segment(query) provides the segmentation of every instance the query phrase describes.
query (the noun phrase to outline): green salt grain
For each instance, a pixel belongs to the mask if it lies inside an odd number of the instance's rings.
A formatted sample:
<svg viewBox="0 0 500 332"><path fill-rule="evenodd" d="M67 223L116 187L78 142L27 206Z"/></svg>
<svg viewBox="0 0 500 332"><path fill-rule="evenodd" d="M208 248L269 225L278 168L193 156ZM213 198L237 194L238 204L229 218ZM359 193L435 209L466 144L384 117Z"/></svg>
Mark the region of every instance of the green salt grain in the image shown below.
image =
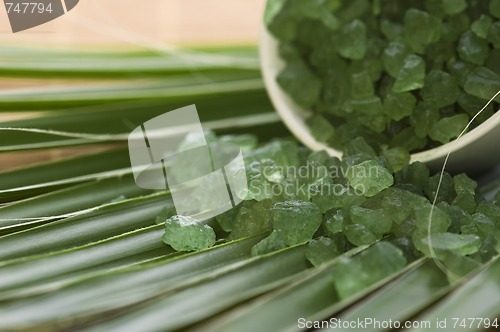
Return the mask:
<svg viewBox="0 0 500 332"><path fill-rule="evenodd" d="M398 38L402 35L403 31L403 26L399 24L397 24L388 20L384 19L381 23L381 31L385 37L389 40L394 40Z"/></svg>
<svg viewBox="0 0 500 332"><path fill-rule="evenodd" d="M380 239L384 235L390 232L392 224L392 220L386 215L384 210L382 209L373 210L364 208L359 206L352 206L349 213L352 224L359 224L364 226L372 232L376 236Z"/></svg>
<svg viewBox="0 0 500 332"><path fill-rule="evenodd" d="M484 239L481 247L479 253L482 260L482 262L488 262L499 254L499 252L496 248L497 244L498 246L498 242L495 238L494 235L490 235ZM491 234L495 234L495 230L494 232Z"/></svg>
<svg viewBox="0 0 500 332"><path fill-rule="evenodd" d="M358 113L370 115L377 115L381 114L383 109L382 107L382 103L380 98L376 96L371 96L373 97L369 97L361 99L355 99L350 102L351 108Z"/></svg>
<svg viewBox="0 0 500 332"><path fill-rule="evenodd" d="M430 173L429 168L424 164L420 162L413 162L407 167L403 169L395 174L395 181L397 186L404 184L410 185L418 189L418 193L422 193L427 184Z"/></svg>
<svg viewBox="0 0 500 332"><path fill-rule="evenodd" d="M480 248L481 244L481 240L478 236L469 234L464 235L451 233L434 233L427 237L421 237L418 249L422 251L427 256L431 257L432 255L429 247L431 247L435 252L437 258L441 258L445 257L447 251L451 251L457 254L464 255L470 255L476 253Z"/></svg>
<svg viewBox="0 0 500 332"><path fill-rule="evenodd" d="M351 186L363 193L366 197L370 197L374 196L383 190L393 185L394 179L391 173L385 168L379 165L377 161L373 160L369 160L348 168L346 176Z"/></svg>
<svg viewBox="0 0 500 332"><path fill-rule="evenodd" d="M477 187L477 182L472 179L464 173L462 173L453 177L455 191L458 194L466 193L471 195L475 195Z"/></svg>
<svg viewBox="0 0 500 332"><path fill-rule="evenodd" d="M460 13L466 10L467 6L467 4L465 0L442 0L442 6L445 13L449 15L455 15Z"/></svg>
<svg viewBox="0 0 500 332"><path fill-rule="evenodd" d="M385 70L394 78L397 78L399 73L404 66L406 57L411 53L410 51L404 42L397 40L390 42L384 52L382 58Z"/></svg>
<svg viewBox="0 0 500 332"><path fill-rule="evenodd" d="M452 74L456 79L459 85L462 87L464 86L468 76L475 68L475 66L467 62L466 62L459 60L450 60L449 62L448 60L447 68L450 74Z"/></svg>
<svg viewBox="0 0 500 332"><path fill-rule="evenodd" d="M427 12L433 16L441 19L445 17L446 13L444 12L442 0L437 0L439 1L433 0L425 0L420 2L424 2L424 7Z"/></svg>
<svg viewBox="0 0 500 332"><path fill-rule="evenodd" d="M459 193L455 199L453 200L452 204L460 207L470 214L474 213L477 207L476 199L474 195L467 193Z"/></svg>
<svg viewBox="0 0 500 332"><path fill-rule="evenodd" d="M270 198L259 202L246 202L238 209L235 218L234 216L233 228L229 238L233 239L237 239L256 235L265 232L271 228L270 217L271 219L270 211L272 204Z"/></svg>
<svg viewBox="0 0 500 332"><path fill-rule="evenodd" d="M488 56L489 48L487 42L483 39L478 37L471 31L466 31L461 37L458 44L457 49L460 56L463 60L471 63L477 65L482 66Z"/></svg>
<svg viewBox="0 0 500 332"><path fill-rule="evenodd" d="M499 224L500 226L500 206L497 205L493 203L487 202L481 202L478 206L476 210L476 213L481 213L487 216L496 222L497 228Z"/></svg>
<svg viewBox="0 0 500 332"><path fill-rule="evenodd" d="M284 238L279 230L274 230L270 235L252 247L251 252L252 256L262 255L286 248L288 246Z"/></svg>
<svg viewBox="0 0 500 332"><path fill-rule="evenodd" d="M434 109L438 109L452 105L457 101L460 95L460 89L455 78L446 72L439 70L432 70L425 79L425 86L419 91L424 101L426 106Z"/></svg>
<svg viewBox="0 0 500 332"><path fill-rule="evenodd" d="M295 245L310 240L321 225L322 221L322 214L317 205L311 202L301 201L288 201L284 202L276 203L271 210L272 222L273 228L280 231L284 240L287 245Z"/></svg>
<svg viewBox="0 0 500 332"><path fill-rule="evenodd" d="M311 133L317 141L322 142L327 142L334 137L335 132L334 128L329 121L325 119L322 115L317 114L307 119L307 123L310 129Z"/></svg>
<svg viewBox="0 0 500 332"><path fill-rule="evenodd" d="M496 49L500 49L500 21L496 21L491 25L488 36L488 41L493 44L494 48Z"/></svg>
<svg viewBox="0 0 500 332"><path fill-rule="evenodd" d="M339 54L347 59L358 60L363 59L367 51L367 28L365 23L360 20L356 19L351 22L347 24L341 29L337 45Z"/></svg>
<svg viewBox="0 0 500 332"><path fill-rule="evenodd" d="M387 190L383 192L384 194L381 205L384 211L385 215L391 219L393 223L398 224L402 223L409 218L411 214L415 208L404 196L405 195L400 195L401 191L399 190L389 190L392 188L388 188Z"/></svg>
<svg viewBox="0 0 500 332"><path fill-rule="evenodd" d="M333 240L327 237L322 237L310 241L307 247L306 253L306 257L313 266L319 266L329 261L343 253L343 248L339 248L339 245Z"/></svg>
<svg viewBox="0 0 500 332"><path fill-rule="evenodd" d="M362 154L374 157L378 156L377 155L376 151L366 142L366 140L361 137L357 137L351 141L345 146L344 151L344 157L348 157L357 155Z"/></svg>
<svg viewBox="0 0 500 332"><path fill-rule="evenodd" d="M332 279L338 294L341 299L345 299L363 290L377 282L396 273L406 266L407 262L402 251L394 245L387 242L379 242L355 257L341 259L339 263L332 272Z"/></svg>
<svg viewBox="0 0 500 332"><path fill-rule="evenodd" d="M410 151L418 150L422 149L427 145L428 141L426 138L423 138L416 136L414 128L408 127L403 129L393 136L390 142L390 146L395 147L402 147Z"/></svg>
<svg viewBox="0 0 500 332"><path fill-rule="evenodd" d="M486 15L481 15L479 19L478 19L472 23L471 28L472 32L476 34L476 36L477 36L483 39L487 39L493 20L488 16Z"/></svg>
<svg viewBox="0 0 500 332"><path fill-rule="evenodd" d="M395 92L405 92L415 90L424 87L425 73L425 64L424 60L420 57L415 55L409 55L404 59L404 63L402 68L399 72L396 78L396 82L394 83L393 90Z"/></svg>
<svg viewBox="0 0 500 332"><path fill-rule="evenodd" d="M430 205L426 205L416 210L415 215L416 221L416 225L417 229L421 234L438 233L446 232L451 224L451 219L449 215L441 209L436 206L434 208Z"/></svg>
<svg viewBox="0 0 500 332"><path fill-rule="evenodd" d="M415 52L423 54L427 46L439 40L441 35L441 23L439 19L430 15L426 12L412 8L405 13L404 20L404 33L406 40Z"/></svg>
<svg viewBox="0 0 500 332"><path fill-rule="evenodd" d="M401 93L389 93L386 97L384 101L384 113L388 116L393 120L398 121L406 117L411 115L415 107L417 101L413 94L406 92Z"/></svg>
<svg viewBox="0 0 500 332"><path fill-rule="evenodd" d="M296 36L298 28L297 18L293 16L290 10L290 1L286 0L272 0L267 2L264 15L264 20L269 30L277 37L281 40L292 40Z"/></svg>
<svg viewBox="0 0 500 332"><path fill-rule="evenodd" d="M439 112L435 109L430 108L422 102L420 102L415 109L412 115L410 120L414 128L416 135L420 138L426 138L428 135L431 128L436 124L440 117Z"/></svg>
<svg viewBox="0 0 500 332"><path fill-rule="evenodd" d="M323 229L328 236L332 236L338 233L341 233L344 227L348 224L349 220L349 211L343 208L341 209L331 209L325 213L323 225Z"/></svg>
<svg viewBox="0 0 500 332"><path fill-rule="evenodd" d="M171 246L174 250L183 252L201 250L211 247L215 244L216 238L214 230L209 226L200 222L194 218L182 216L174 216L166 220L165 227L165 232L162 238L163 242Z"/></svg>
<svg viewBox="0 0 500 332"><path fill-rule="evenodd" d="M370 97L374 95L374 88L371 77L368 72L364 71L356 73L351 75L351 94L353 98L361 99L363 98Z"/></svg>
<svg viewBox="0 0 500 332"><path fill-rule="evenodd" d="M495 223L492 219L485 215L481 213L476 213L472 215L468 224L461 227L461 234L471 234L476 235L483 239L484 239L494 233L495 229Z"/></svg>
<svg viewBox="0 0 500 332"><path fill-rule="evenodd" d="M387 126L388 121L386 115L380 114L366 115L368 114L360 114L356 119L360 124L369 129L375 133L382 134L385 130ZM382 109L381 105L380 100L377 96L378 101L376 104L377 110L382 113Z"/></svg>
<svg viewBox="0 0 500 332"><path fill-rule="evenodd" d="M381 239L376 235L365 226L360 224L350 224L345 226L343 231L349 241L356 246L370 245Z"/></svg>
<svg viewBox="0 0 500 332"><path fill-rule="evenodd" d="M263 176L266 180L272 183L282 183L283 181L285 176L283 168L278 166L272 159L263 159L261 162L260 168Z"/></svg>
<svg viewBox="0 0 500 332"><path fill-rule="evenodd" d="M325 184L314 188L312 194L312 202L318 206L323 214L330 209L345 207L363 203L365 199L362 192L357 192L352 188L351 188L346 185L335 183L337 184Z"/></svg>
<svg viewBox="0 0 500 332"><path fill-rule="evenodd" d="M413 218L406 218L404 221L399 224L393 224L392 230L391 230L394 235L398 237L402 237L409 238L415 233L417 229L415 219Z"/></svg>
<svg viewBox="0 0 500 332"><path fill-rule="evenodd" d="M497 17L495 18L500 18L500 0L490 0L489 6L489 10L492 16Z"/></svg>
<svg viewBox="0 0 500 332"><path fill-rule="evenodd" d="M293 96L294 100L300 105L305 108L310 108L316 103L320 95L322 86L322 82L307 66L304 62L297 60L293 61L288 61L284 70L280 72L277 80L281 87L291 96Z"/></svg>
<svg viewBox="0 0 500 332"><path fill-rule="evenodd" d="M449 173L444 172L441 180L440 173L435 174L427 179L424 190L426 196L430 201L434 200L437 194L436 202L443 202L451 203L456 196L453 179ZM438 190L438 186L439 188L439 193Z"/></svg>
<svg viewBox="0 0 500 332"><path fill-rule="evenodd" d="M485 67L494 72L499 73L500 73L500 63L498 60L500 57L500 49L495 49L490 52L488 57L485 63Z"/></svg>
<svg viewBox="0 0 500 332"><path fill-rule="evenodd" d="M307 159L307 161L323 165L330 157L328 153L324 150L319 150L321 151L314 151L310 153Z"/></svg>
<svg viewBox="0 0 500 332"><path fill-rule="evenodd" d="M470 95L466 93L462 93L458 101L459 105L470 117L474 117L477 113L483 109L485 105L485 101L480 98ZM487 120L494 112L492 103L484 109L484 111L475 119L481 123Z"/></svg>
<svg viewBox="0 0 500 332"><path fill-rule="evenodd" d="M465 91L471 95L475 96L484 100L490 100L500 89L500 75L486 68L482 67L478 67L469 74L465 83ZM497 98L498 101L500 98Z"/></svg>
<svg viewBox="0 0 500 332"><path fill-rule="evenodd" d="M411 156L407 150L400 147L396 147L394 148L386 149L382 151L381 155L387 162L393 172L396 172L408 166L410 162Z"/></svg>
<svg viewBox="0 0 500 332"><path fill-rule="evenodd" d="M438 142L445 144L458 137L463 131L466 127L469 121L469 116L465 114L459 114L454 116L440 119L431 129L429 133L430 138Z"/></svg>

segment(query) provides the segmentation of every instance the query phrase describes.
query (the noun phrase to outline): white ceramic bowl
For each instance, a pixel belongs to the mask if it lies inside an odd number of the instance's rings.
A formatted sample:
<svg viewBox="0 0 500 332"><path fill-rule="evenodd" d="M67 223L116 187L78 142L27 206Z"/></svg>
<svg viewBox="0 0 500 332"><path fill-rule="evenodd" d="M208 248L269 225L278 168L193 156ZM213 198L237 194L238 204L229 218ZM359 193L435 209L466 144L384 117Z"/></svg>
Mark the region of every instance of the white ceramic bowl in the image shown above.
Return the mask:
<svg viewBox="0 0 500 332"><path fill-rule="evenodd" d="M413 154L412 161L420 161L425 163L435 170L442 167L447 154L451 152L447 168L454 172L481 172L500 164L500 112L496 112L489 120L467 133L459 139L439 147ZM340 157L342 153L316 140L312 135L305 121L311 112L300 107L284 92L278 84L276 78L285 65L279 55L278 42L263 25L260 38L260 61L266 88L276 110L290 131L306 146L314 150L325 150L332 156Z"/></svg>

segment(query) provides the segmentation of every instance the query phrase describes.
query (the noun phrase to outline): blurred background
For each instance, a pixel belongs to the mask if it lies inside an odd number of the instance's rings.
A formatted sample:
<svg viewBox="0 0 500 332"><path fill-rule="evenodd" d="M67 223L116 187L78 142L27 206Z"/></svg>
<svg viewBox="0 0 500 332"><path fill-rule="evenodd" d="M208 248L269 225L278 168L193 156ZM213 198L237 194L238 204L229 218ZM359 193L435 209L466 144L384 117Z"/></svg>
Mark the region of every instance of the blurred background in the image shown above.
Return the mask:
<svg viewBox="0 0 500 332"><path fill-rule="evenodd" d="M63 16L37 27L13 34L9 25L6 11L0 9L0 48L13 47L25 47L47 49L76 49L84 51L104 51L149 50L160 54L179 46L257 45L261 18L266 0L150 0L146 1L120 0L81 0L75 8ZM11 76L4 74L0 76L0 92L5 94L19 90L38 88L51 88L55 89L68 87L95 86L96 82L88 79L62 78L58 76L38 78L33 75ZM51 149L36 151L3 153L0 157L0 171L36 162L55 159L83 152L91 152L95 147ZM41 114L28 112L16 113L3 109L0 115L0 122L33 117ZM7 66L13 58L0 55L0 62ZM111 79L106 77L100 77L98 85ZM102 147L96 147L98 152Z"/></svg>

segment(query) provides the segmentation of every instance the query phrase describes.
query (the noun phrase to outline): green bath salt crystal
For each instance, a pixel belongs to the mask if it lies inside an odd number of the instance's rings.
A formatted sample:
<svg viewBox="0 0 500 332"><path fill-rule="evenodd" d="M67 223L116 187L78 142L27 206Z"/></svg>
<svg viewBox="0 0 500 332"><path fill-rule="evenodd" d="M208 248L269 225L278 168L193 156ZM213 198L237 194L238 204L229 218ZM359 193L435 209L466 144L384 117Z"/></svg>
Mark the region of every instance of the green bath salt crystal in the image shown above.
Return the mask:
<svg viewBox="0 0 500 332"><path fill-rule="evenodd" d="M408 166L410 162L411 157L409 152L405 149L400 147L396 147L394 148L386 149L382 151L381 156L385 159L393 172L401 171L400 170Z"/></svg>
<svg viewBox="0 0 500 332"><path fill-rule="evenodd" d="M416 210L415 217L416 215L416 226L418 231L423 234L446 232L451 224L451 219L449 215L445 212L439 208L437 206L433 207L429 204Z"/></svg>
<svg viewBox="0 0 500 332"><path fill-rule="evenodd" d="M488 100L492 98L500 89L500 75L484 67L477 68L469 74L466 80L464 89L469 94L480 98L484 100ZM500 98L497 98L498 101Z"/></svg>
<svg viewBox="0 0 500 332"><path fill-rule="evenodd" d="M454 187L457 194L466 194L475 195L477 187L477 182L472 179L464 173L462 173L453 177Z"/></svg>
<svg viewBox="0 0 500 332"><path fill-rule="evenodd" d="M390 232L392 224L391 218L384 213L386 212L382 209L378 209L374 210L361 207L357 206L352 206L350 209L350 218L352 223L362 225L368 229L376 236L380 239L384 235Z"/></svg>
<svg viewBox="0 0 500 332"><path fill-rule="evenodd" d="M329 261L343 253L343 248L341 248L339 241L336 241L328 237L322 237L310 241L307 248L306 253L306 257L313 266L318 266L324 263Z"/></svg>
<svg viewBox="0 0 500 332"><path fill-rule="evenodd" d="M271 220L273 229L279 231L282 241L288 246L302 243L306 241L311 240L314 234L319 228L322 222L322 214L317 205L311 202L294 200L296 201L288 201L277 203L271 208Z"/></svg>
<svg viewBox="0 0 500 332"><path fill-rule="evenodd" d="M434 109L438 109L455 104L460 96L460 89L456 80L452 75L440 70L432 70L427 76L425 80L425 86L421 89L420 94L423 99L426 106Z"/></svg>
<svg viewBox="0 0 500 332"><path fill-rule="evenodd" d="M488 41L493 45L496 50L500 49L500 21L495 21L491 26L488 35Z"/></svg>
<svg viewBox="0 0 500 332"><path fill-rule="evenodd" d="M270 235L252 247L251 252L252 256L262 255L268 253L286 248L288 245L286 242L284 237L279 230L274 230Z"/></svg>
<svg viewBox="0 0 500 332"><path fill-rule="evenodd" d="M383 104L385 114L393 120L398 121L402 119L411 115L415 107L417 100L413 94L406 92L401 93L389 93L386 97Z"/></svg>
<svg viewBox="0 0 500 332"><path fill-rule="evenodd" d="M342 232L344 227L348 224L349 220L349 211L346 209L333 209L326 212L324 217L323 228L325 232L329 237Z"/></svg>
<svg viewBox="0 0 500 332"><path fill-rule="evenodd" d="M411 52L404 42L399 40L395 40L390 43L385 49L382 58L385 70L394 78L398 78L397 77L400 71L404 67L405 59Z"/></svg>
<svg viewBox="0 0 500 332"><path fill-rule="evenodd" d="M436 124L440 117L439 111L431 108L427 106L422 102L420 102L415 109L410 119L415 131L416 136L420 138L426 138L429 134L431 128Z"/></svg>
<svg viewBox="0 0 500 332"><path fill-rule="evenodd" d="M489 6L489 10L492 16L493 16L496 18L500 18L500 0L490 0Z"/></svg>
<svg viewBox="0 0 500 332"><path fill-rule="evenodd" d="M357 246L370 245L374 243L381 238L375 234L367 227L361 224L351 224L344 227L344 233L349 241L353 244Z"/></svg>
<svg viewBox="0 0 500 332"><path fill-rule="evenodd" d="M352 74L351 79L351 94L354 98L359 99L374 96L374 87L372 81L368 72L363 71L361 72Z"/></svg>
<svg viewBox="0 0 500 332"><path fill-rule="evenodd" d="M423 54L427 46L439 40L441 35L441 24L440 20L424 11L412 8L407 11L404 17L404 33L406 40L415 52Z"/></svg>
<svg viewBox="0 0 500 332"><path fill-rule="evenodd" d="M434 253L437 258L442 258L446 257L446 252L450 251L457 254L464 255L470 255L476 253L480 248L481 244L481 240L478 236L469 234L441 233L434 233L429 236L420 238L419 243L414 245L426 255L432 257L431 247L434 251Z"/></svg>
<svg viewBox="0 0 500 332"><path fill-rule="evenodd" d="M171 246L175 250L185 252L205 249L211 247L215 244L216 238L214 230L209 226L200 222L194 218L176 215L166 220L165 225L165 232L162 239L164 243Z"/></svg>
<svg viewBox="0 0 500 332"><path fill-rule="evenodd" d="M466 127L469 121L468 115L464 114L459 114L454 116L440 119L431 129L429 133L430 138L438 142L445 144L458 137Z"/></svg>
<svg viewBox="0 0 500 332"><path fill-rule="evenodd" d="M394 83L393 90L395 92L405 92L414 90L422 88L424 85L425 75L425 64L424 60L420 57L416 55L408 55L404 60L403 67L399 72L396 78L396 82Z"/></svg>
<svg viewBox="0 0 500 332"><path fill-rule="evenodd" d="M335 285L336 291L341 299L347 298L355 294L401 270L406 266L407 262L401 250L392 244L387 242L380 242L375 244L355 257L341 259L338 265L335 266L332 273L332 279Z"/></svg>
<svg viewBox="0 0 500 332"><path fill-rule="evenodd" d="M348 168L346 176L351 186L355 189L363 193L364 196L369 197L375 196L377 194L381 191L393 185L394 179L391 173L387 169L383 167L375 160L368 160Z"/></svg>
<svg viewBox="0 0 500 332"><path fill-rule="evenodd" d="M489 52L489 48L486 40L478 37L471 31L466 31L461 37L457 49L460 56L463 60L471 63L477 65L482 66L487 58Z"/></svg>
<svg viewBox="0 0 500 332"><path fill-rule="evenodd" d="M467 4L466 0L442 0L442 7L444 12L448 15L454 15L458 14L462 12L467 9Z"/></svg>
<svg viewBox="0 0 500 332"><path fill-rule="evenodd" d="M472 32L476 34L476 36L477 36L483 39L487 39L493 20L488 16L486 15L481 15L481 17L472 23L471 28Z"/></svg>
<svg viewBox="0 0 500 332"><path fill-rule="evenodd" d="M340 31L339 36L337 48L340 55L348 59L357 60L362 59L366 54L368 45L366 37L367 33L367 28L364 22L356 19L349 23L344 26Z"/></svg>
<svg viewBox="0 0 500 332"><path fill-rule="evenodd" d="M309 127L312 135L320 142L328 142L334 136L335 132L334 128L331 123L322 116L323 115L316 114L306 120Z"/></svg>
<svg viewBox="0 0 500 332"><path fill-rule="evenodd" d="M318 77L309 69L305 63L298 59L293 60L295 61L289 61L285 69L280 74L277 79L282 88L290 94L294 96L296 102L298 102L303 107L308 108L314 105L319 97L322 84Z"/></svg>

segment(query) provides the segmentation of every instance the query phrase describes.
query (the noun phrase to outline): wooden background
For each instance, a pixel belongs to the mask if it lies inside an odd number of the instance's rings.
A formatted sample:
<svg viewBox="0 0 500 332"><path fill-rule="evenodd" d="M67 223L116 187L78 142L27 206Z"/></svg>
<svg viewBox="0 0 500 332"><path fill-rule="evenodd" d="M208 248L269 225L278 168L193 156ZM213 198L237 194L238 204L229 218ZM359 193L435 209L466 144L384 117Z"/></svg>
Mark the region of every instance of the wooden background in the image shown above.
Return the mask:
<svg viewBox="0 0 500 332"><path fill-rule="evenodd" d="M91 45L103 47L115 47L119 45L142 46L139 44L165 42L176 44L246 42L256 42L265 0L80 0L79 4L70 12L55 20L35 28L15 34L11 32L5 10L0 10L0 44L24 43L59 46L80 45Z"/></svg>

